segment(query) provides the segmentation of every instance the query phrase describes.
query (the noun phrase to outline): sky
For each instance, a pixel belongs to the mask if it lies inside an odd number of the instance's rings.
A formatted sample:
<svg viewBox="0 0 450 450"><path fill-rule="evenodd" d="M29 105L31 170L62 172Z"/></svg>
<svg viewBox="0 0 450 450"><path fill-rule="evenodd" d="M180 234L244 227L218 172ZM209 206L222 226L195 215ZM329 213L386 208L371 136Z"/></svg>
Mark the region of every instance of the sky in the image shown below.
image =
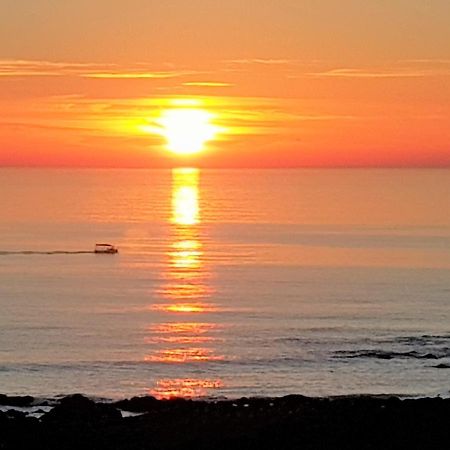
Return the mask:
<svg viewBox="0 0 450 450"><path fill-rule="evenodd" d="M183 166L218 167L450 167L450 4L449 0L126 0L64 0L1 0L0 5L0 166L139 167L162 167ZM202 135L189 113L169 131L163 127L168 110L202 111L213 131L198 153L180 155L170 150L169 133L182 140L189 132Z"/></svg>

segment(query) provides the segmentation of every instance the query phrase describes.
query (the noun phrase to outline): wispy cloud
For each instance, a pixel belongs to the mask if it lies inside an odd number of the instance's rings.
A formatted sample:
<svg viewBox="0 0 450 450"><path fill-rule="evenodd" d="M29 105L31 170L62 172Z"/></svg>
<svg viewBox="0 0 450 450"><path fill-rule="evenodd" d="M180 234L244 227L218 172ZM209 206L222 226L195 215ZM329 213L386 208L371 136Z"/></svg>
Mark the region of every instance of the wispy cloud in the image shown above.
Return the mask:
<svg viewBox="0 0 450 450"><path fill-rule="evenodd" d="M81 74L89 70L98 70L100 66L92 63L76 63L60 62L28 60L0 60L0 77L13 77L36 76L59 76L76 75ZM104 70L109 70L105 67L111 68L116 66L113 64L102 65Z"/></svg>
<svg viewBox="0 0 450 450"><path fill-rule="evenodd" d="M418 64L435 65L433 64L440 65L450 65L450 59L444 59L438 58L432 59L434 58L427 59L423 58L425 59L408 59L399 61L399 63L414 64Z"/></svg>
<svg viewBox="0 0 450 450"><path fill-rule="evenodd" d="M284 65L297 63L299 61L287 59L273 59L267 58L269 59L259 58L252 58L250 59L236 59L228 60L224 61L227 63L236 64L252 64L275 65Z"/></svg>
<svg viewBox="0 0 450 450"><path fill-rule="evenodd" d="M99 128L90 127L72 126L66 126L57 124L53 122L50 124L40 123L27 121L19 122L0 122L0 128L17 129L31 130L32 129L43 130L64 131L87 132L100 131Z"/></svg>
<svg viewBox="0 0 450 450"><path fill-rule="evenodd" d="M203 81L191 81L193 82L188 82L182 83L183 86L202 87L229 87L234 86L234 84L225 82L221 82Z"/></svg>
<svg viewBox="0 0 450 450"><path fill-rule="evenodd" d="M201 73L197 71L187 70L169 70L167 71L155 70L147 65L139 64L124 67L114 64L76 63L44 61L10 60L0 60L0 77L56 77L69 76L86 78L105 79L163 79L180 77Z"/></svg>
<svg viewBox="0 0 450 450"><path fill-rule="evenodd" d="M338 68L340 69L335 69L318 72L308 73L306 75L311 77L326 78L397 78L419 78L440 75L449 75L450 71L422 70L413 70L409 69L401 70L368 70L349 68Z"/></svg>
<svg viewBox="0 0 450 450"><path fill-rule="evenodd" d="M198 72L188 71L164 71L162 72L96 72L86 73L79 75L84 78L107 79L164 79L180 77L195 74Z"/></svg>

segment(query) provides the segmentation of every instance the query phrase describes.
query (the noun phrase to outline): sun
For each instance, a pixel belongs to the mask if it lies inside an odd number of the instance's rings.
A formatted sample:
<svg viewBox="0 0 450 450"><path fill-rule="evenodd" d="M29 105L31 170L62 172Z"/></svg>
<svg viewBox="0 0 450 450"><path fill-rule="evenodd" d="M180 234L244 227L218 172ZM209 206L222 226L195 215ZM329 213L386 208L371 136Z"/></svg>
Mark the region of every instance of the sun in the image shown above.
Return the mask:
<svg viewBox="0 0 450 450"><path fill-rule="evenodd" d="M205 144L214 138L219 128L212 124L213 114L205 110L194 108L179 108L177 109L170 109L163 111L162 115L156 121L160 128L159 133L167 140L167 149L175 154L184 155L190 155L200 152L205 149Z"/></svg>

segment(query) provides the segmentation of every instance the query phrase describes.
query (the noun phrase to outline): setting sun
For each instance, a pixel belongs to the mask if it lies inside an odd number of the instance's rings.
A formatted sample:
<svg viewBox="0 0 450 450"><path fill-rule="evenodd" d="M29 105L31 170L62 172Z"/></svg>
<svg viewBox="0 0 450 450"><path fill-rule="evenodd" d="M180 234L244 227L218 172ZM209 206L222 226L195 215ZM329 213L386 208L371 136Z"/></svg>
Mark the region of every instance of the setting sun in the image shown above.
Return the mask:
<svg viewBox="0 0 450 450"><path fill-rule="evenodd" d="M197 153L203 150L206 142L212 140L215 136L217 132L217 127L211 123L213 115L207 111L200 109L181 108L179 109L172 109L164 111L161 117L156 121L161 128L160 134L166 138L167 142L167 149L176 154L187 155Z"/></svg>

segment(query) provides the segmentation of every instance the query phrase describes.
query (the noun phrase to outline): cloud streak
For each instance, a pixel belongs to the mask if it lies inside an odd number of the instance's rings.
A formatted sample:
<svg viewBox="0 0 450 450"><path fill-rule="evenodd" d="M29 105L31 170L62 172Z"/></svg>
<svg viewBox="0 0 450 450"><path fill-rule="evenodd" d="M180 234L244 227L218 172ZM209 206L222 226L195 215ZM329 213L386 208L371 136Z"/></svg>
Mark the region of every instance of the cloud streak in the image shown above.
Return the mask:
<svg viewBox="0 0 450 450"><path fill-rule="evenodd" d="M181 77L201 73L197 71L187 70L170 70L166 71L154 70L150 67L142 64L124 67L114 64L76 63L44 61L10 60L0 60L0 77L62 77L67 76L97 79L164 79Z"/></svg>
<svg viewBox="0 0 450 450"><path fill-rule="evenodd" d="M450 71L426 70L412 70L408 69L402 70L368 70L349 68L340 68L320 72L308 73L307 76L321 78L364 78L368 79L393 78L419 78L443 75L449 75Z"/></svg>
<svg viewBox="0 0 450 450"><path fill-rule="evenodd" d="M109 72L105 73L101 72L95 73L96 72L91 73L81 74L80 76L84 78L101 79L164 79L175 78L190 75L197 73L198 72L186 71L166 71L164 72Z"/></svg>
<svg viewBox="0 0 450 450"><path fill-rule="evenodd" d="M236 64L252 64L273 65L286 65L298 63L298 61L294 60L287 59L255 58L252 58L248 59L238 59L228 60L224 61L227 63Z"/></svg>
<svg viewBox="0 0 450 450"><path fill-rule="evenodd" d="M183 86L194 87L230 87L234 86L234 84L225 82L221 82L203 81L193 81L191 82L186 82L182 84Z"/></svg>

